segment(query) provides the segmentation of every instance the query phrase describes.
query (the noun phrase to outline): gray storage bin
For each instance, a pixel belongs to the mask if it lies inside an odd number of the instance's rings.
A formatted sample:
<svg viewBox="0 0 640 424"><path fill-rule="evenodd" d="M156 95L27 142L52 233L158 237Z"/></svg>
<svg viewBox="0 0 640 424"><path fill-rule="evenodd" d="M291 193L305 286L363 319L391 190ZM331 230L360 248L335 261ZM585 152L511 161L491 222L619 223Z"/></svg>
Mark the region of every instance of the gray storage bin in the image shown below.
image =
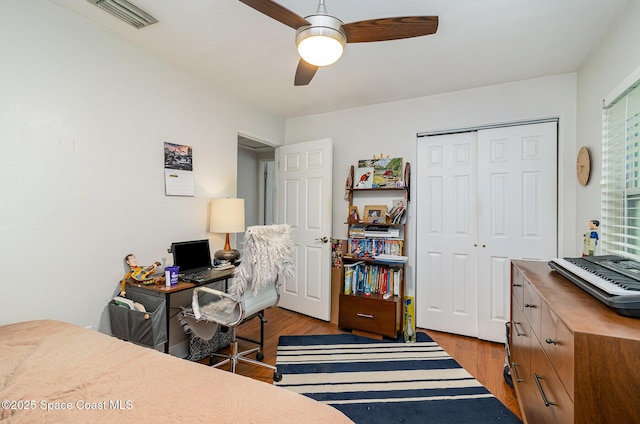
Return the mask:
<svg viewBox="0 0 640 424"><path fill-rule="evenodd" d="M113 335L119 338L143 345L153 347L167 342L167 332L165 320L166 302L163 298L132 291L128 291L126 297L131 300L143 304L147 312L134 311L126 307L117 305L113 300L109 303L109 307L111 327L111 331Z"/></svg>

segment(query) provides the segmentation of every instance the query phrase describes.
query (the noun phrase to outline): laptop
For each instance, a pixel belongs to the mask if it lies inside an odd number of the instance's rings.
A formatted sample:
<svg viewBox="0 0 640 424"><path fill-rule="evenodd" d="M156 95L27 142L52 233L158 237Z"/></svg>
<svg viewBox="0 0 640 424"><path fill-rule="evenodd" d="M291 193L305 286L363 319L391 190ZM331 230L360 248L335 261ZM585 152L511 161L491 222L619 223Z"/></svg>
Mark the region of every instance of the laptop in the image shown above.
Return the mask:
<svg viewBox="0 0 640 424"><path fill-rule="evenodd" d="M219 273L215 274L216 269L212 266L209 242L209 239L177 242L172 243L171 248L173 255L174 265L179 266L179 276L182 280L198 283L206 283L213 280Z"/></svg>

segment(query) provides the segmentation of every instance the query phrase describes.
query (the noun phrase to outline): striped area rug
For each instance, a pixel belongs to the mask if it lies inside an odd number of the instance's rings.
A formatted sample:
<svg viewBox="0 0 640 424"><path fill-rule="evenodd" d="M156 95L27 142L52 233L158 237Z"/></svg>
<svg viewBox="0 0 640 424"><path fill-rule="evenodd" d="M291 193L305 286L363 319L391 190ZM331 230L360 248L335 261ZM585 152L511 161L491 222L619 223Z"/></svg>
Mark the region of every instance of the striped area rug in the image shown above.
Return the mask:
<svg viewBox="0 0 640 424"><path fill-rule="evenodd" d="M357 423L472 423L476 424L495 423L521 423L519 419L440 347L424 333L418 333L417 343L406 344L401 340L381 341L350 334L312 336L280 336L277 354L277 367L284 377L276 385L305 395L339 409Z"/></svg>

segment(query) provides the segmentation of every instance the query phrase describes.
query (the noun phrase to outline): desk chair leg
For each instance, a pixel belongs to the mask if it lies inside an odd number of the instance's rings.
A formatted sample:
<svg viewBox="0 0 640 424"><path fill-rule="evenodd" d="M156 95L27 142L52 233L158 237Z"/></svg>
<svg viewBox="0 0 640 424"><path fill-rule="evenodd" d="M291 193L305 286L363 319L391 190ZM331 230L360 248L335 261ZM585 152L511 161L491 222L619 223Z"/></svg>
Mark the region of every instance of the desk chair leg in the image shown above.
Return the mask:
<svg viewBox="0 0 640 424"><path fill-rule="evenodd" d="M264 345L264 324L268 321L264 315L264 311L259 312L253 316L259 318L260 322L260 341L240 336L236 338L247 341L257 344L261 347L257 351L256 359L260 361L264 359L264 353L263 355ZM251 351L256 351L255 349Z"/></svg>
<svg viewBox="0 0 640 424"><path fill-rule="evenodd" d="M235 327L232 331L232 339L230 343L230 354L228 355L213 353L210 355L213 356L220 357L225 359L212 365L212 367L217 368L229 363L231 364L231 372L235 374L237 364L239 361L271 369L274 371L274 381L277 382L281 381L282 375L275 366L261 362L264 356L258 347L241 352L238 349L238 341L236 335ZM257 360L255 360L245 357L257 351Z"/></svg>

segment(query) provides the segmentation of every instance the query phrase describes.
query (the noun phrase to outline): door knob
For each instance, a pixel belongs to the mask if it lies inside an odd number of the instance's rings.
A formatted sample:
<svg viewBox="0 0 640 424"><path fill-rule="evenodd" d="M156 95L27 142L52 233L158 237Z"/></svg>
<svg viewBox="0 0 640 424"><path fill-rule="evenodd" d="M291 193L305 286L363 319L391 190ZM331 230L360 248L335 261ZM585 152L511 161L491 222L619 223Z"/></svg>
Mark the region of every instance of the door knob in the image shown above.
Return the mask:
<svg viewBox="0 0 640 424"><path fill-rule="evenodd" d="M324 236L326 237L317 238L314 240L319 241L321 241L323 243L327 243L329 241L328 237Z"/></svg>

